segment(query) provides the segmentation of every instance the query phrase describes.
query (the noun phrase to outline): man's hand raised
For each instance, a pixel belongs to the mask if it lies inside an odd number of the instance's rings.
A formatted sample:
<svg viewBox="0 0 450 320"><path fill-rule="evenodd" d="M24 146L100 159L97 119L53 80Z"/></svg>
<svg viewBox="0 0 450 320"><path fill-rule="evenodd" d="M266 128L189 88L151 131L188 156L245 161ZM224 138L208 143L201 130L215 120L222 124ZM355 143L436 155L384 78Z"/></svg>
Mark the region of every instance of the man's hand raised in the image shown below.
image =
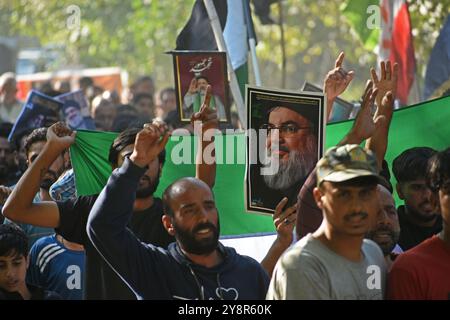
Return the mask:
<svg viewBox="0 0 450 320"><path fill-rule="evenodd" d="M63 122L57 122L48 128L47 133L47 143L51 149L56 151L61 152L70 147L75 141L76 131L73 131L66 126Z"/></svg>
<svg viewBox="0 0 450 320"><path fill-rule="evenodd" d="M333 100L345 91L348 86L352 80L354 76L354 71L345 71L342 67L343 62L344 58L344 52L341 52L336 61L335 60L335 65L334 69L330 70L327 74L324 81L324 91L326 94L328 100Z"/></svg>
<svg viewBox="0 0 450 320"><path fill-rule="evenodd" d="M359 143L372 136L375 131L380 127L385 120L385 117L381 115L374 119L373 119L371 111L375 98L378 93L378 89L373 89L373 83L370 79L367 83L363 97L363 101L361 105L361 108L356 118L352 129L353 133L358 139L360 141Z"/></svg>
<svg viewBox="0 0 450 320"><path fill-rule="evenodd" d="M377 111L376 115L382 115L386 117L386 119L389 119L389 122L392 117L393 112L394 108L393 109L394 101L394 95L391 91L387 91L382 98L381 103L382 104L377 107ZM379 95L378 93L377 97L377 99Z"/></svg>
<svg viewBox="0 0 450 320"><path fill-rule="evenodd" d="M193 94L197 93L198 89L197 85L197 81L196 78L193 78L190 83L188 90L188 93Z"/></svg>
<svg viewBox="0 0 450 320"><path fill-rule="evenodd" d="M141 167L144 167L150 164L159 154L165 147L169 139L170 135L167 129L167 125L162 122L155 122L151 124L145 124L143 129L137 134L135 141L134 149L132 155L131 153L130 159L133 163Z"/></svg>
<svg viewBox="0 0 450 320"><path fill-rule="evenodd" d="M219 119L218 121L217 111L210 108L210 102L212 95L212 89L210 85L207 85L205 97L201 107L199 111L192 115L191 120L192 125L196 128L195 122L200 121L201 123L201 133L205 133L209 129L217 129L218 127Z"/></svg>
<svg viewBox="0 0 450 320"><path fill-rule="evenodd" d="M380 72L381 70L380 78L378 78L377 74L374 68L371 68L371 76L374 86L374 88L378 89L378 94L376 98L376 103L378 108L382 106L382 100L390 90L394 100L396 95L398 74L399 67L397 63L394 63L393 67L391 67L391 63L388 59L388 61L380 61Z"/></svg>

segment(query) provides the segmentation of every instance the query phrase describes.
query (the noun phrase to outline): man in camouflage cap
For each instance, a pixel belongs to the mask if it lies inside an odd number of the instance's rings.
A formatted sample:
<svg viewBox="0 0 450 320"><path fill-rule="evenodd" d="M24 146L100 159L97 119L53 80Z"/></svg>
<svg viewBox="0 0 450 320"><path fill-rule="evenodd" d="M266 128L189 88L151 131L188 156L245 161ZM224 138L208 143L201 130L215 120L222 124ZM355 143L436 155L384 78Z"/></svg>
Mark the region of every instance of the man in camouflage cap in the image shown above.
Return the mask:
<svg viewBox="0 0 450 320"><path fill-rule="evenodd" d="M370 150L366 150L357 145L344 145L330 148L323 157L317 164L317 180L318 188L324 181L335 182L342 182L354 179L360 177L372 177L379 179L377 168L376 158Z"/></svg>
<svg viewBox="0 0 450 320"><path fill-rule="evenodd" d="M386 268L382 251L373 241L363 238L375 222L380 206L377 185L379 181L375 156L369 151L362 148L358 145L344 145L329 149L317 164L317 186L314 190L314 198L324 217L322 224L313 234L308 234L293 246L279 261L273 274L267 297L271 299L382 299L384 295Z"/></svg>

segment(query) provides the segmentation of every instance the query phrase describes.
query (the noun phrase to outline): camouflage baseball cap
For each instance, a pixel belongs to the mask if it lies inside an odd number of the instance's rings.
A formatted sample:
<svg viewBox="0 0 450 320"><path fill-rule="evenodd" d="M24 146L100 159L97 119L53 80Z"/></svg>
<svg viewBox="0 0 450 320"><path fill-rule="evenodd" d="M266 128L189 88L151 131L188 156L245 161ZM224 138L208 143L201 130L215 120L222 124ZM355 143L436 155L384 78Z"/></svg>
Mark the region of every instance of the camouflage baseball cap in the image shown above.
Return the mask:
<svg viewBox="0 0 450 320"><path fill-rule="evenodd" d="M350 144L346 145L329 148L323 157L317 162L317 185L319 186L323 181L338 182L342 182L359 177L368 176L379 178L377 167L376 159L373 153L369 150L365 150L361 146L354 144Z"/></svg>

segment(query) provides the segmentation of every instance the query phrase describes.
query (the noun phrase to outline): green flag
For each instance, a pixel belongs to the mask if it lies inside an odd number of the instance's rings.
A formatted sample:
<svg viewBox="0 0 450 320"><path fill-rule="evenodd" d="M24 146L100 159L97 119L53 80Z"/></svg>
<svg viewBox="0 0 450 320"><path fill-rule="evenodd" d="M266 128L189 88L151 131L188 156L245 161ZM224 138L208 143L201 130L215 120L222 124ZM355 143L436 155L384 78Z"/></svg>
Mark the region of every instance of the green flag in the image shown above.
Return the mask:
<svg viewBox="0 0 450 320"><path fill-rule="evenodd" d="M248 64L247 62L246 62L237 69L235 71L239 86L242 97L245 97L245 85L249 83Z"/></svg>
<svg viewBox="0 0 450 320"><path fill-rule="evenodd" d="M246 137L242 133L233 135L221 136L216 137L217 159L218 163L216 181L214 192L221 219L221 235L238 235L264 233L269 233L274 231L271 217L247 213L244 202L245 150ZM450 127L447 122L450 117L450 97L445 97L412 106L395 111L393 117L389 134L389 144L386 156L387 162L391 165L394 158L406 149L418 146L426 146L441 150L450 145ZM71 148L72 162L76 178L77 191L79 195L91 194L100 192L112 169L107 162L109 147L116 134L109 133L79 131L75 143ZM184 158L186 162L192 163L195 156L195 139L189 135L181 137L172 137L166 148L167 154L159 186L155 195L160 196L163 190L173 181L183 176L195 176L195 164L174 163L173 159ZM347 134L354 121L345 121L327 125L326 138L326 144L327 148L335 145Z"/></svg>
<svg viewBox="0 0 450 320"><path fill-rule="evenodd" d="M76 189L78 195L88 195L97 194L102 189L111 173L112 169L108 159L110 146L117 135L117 133L82 130L78 130L74 144L70 148L70 153L72 165L74 169Z"/></svg>
<svg viewBox="0 0 450 320"><path fill-rule="evenodd" d="M373 51L379 41L381 12L380 11L379 0L349 0L342 5L340 9L360 39L367 50Z"/></svg>

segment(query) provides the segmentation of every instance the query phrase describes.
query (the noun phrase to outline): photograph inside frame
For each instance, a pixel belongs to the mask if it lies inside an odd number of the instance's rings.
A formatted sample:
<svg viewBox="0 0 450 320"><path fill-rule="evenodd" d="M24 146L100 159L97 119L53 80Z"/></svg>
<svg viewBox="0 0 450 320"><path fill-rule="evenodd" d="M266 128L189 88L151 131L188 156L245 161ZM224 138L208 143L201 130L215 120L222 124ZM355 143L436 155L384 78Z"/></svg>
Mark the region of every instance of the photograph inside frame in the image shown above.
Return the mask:
<svg viewBox="0 0 450 320"><path fill-rule="evenodd" d="M287 206L293 206L296 202L299 191L323 153L325 122L325 101L323 93L299 92L257 87L246 86L246 95L247 123L249 130L247 142L246 187L246 203L247 211L269 214L273 214L277 205L284 197L288 198Z"/></svg>
<svg viewBox="0 0 450 320"><path fill-rule="evenodd" d="M192 115L199 111L204 99L207 85L211 85L212 93L212 97L210 101L210 107L217 110L218 117L220 122L225 123L230 122L230 103L228 86L226 57L225 52L211 51L172 51L174 67L174 75L177 99L177 105L180 121L185 123L189 123Z"/></svg>

